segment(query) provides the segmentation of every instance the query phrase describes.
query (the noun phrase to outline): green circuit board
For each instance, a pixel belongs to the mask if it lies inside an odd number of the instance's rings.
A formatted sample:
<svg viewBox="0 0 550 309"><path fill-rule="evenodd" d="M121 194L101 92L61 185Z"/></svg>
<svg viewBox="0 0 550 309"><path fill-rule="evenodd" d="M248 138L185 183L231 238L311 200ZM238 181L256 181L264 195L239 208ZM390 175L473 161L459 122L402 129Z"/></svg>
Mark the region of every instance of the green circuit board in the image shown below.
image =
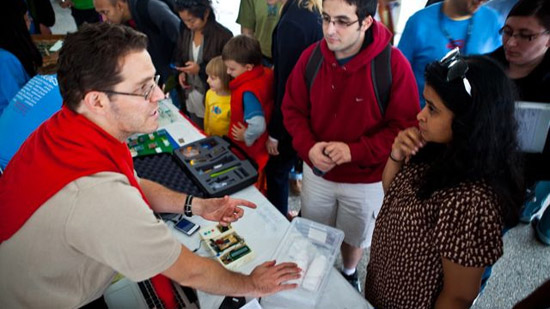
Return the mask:
<svg viewBox="0 0 550 309"><path fill-rule="evenodd" d="M173 149L167 130L161 130L148 134L144 134L136 136L130 137L127 142L129 148L132 155L132 157L149 155L153 154L162 153L172 153Z"/></svg>

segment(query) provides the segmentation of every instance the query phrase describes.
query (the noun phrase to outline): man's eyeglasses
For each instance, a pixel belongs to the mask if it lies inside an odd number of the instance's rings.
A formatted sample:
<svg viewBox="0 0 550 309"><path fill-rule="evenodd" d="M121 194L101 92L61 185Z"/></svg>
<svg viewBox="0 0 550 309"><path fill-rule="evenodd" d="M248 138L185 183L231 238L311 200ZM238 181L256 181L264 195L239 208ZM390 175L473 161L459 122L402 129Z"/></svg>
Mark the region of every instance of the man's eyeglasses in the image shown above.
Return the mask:
<svg viewBox="0 0 550 309"><path fill-rule="evenodd" d="M499 34L501 34L504 38L508 38L512 37L516 38L516 40L525 42L529 41L529 42L535 39L541 35L547 34L550 33L550 31L547 30L539 33L533 33L531 34L519 32L518 33L514 33L513 29L507 26L505 26L499 30Z"/></svg>
<svg viewBox="0 0 550 309"><path fill-rule="evenodd" d="M147 101L149 101L153 93L154 89L158 86L158 82L160 78L160 75L155 75L154 80L154 81L151 85L144 93L140 94L124 92L121 92L109 90L96 90L98 91L110 94L121 95L133 96L140 97L144 98Z"/></svg>
<svg viewBox="0 0 550 309"><path fill-rule="evenodd" d="M329 16L323 14L322 19L323 25L328 26L331 22L336 28L343 29L344 29L350 26L359 21L359 19L352 21L351 22L343 19L337 18L333 19Z"/></svg>
<svg viewBox="0 0 550 309"><path fill-rule="evenodd" d="M469 69L468 65L464 59L460 57L459 47L457 47L447 53L439 62L443 66L447 68L447 72L446 81L451 82L461 77L466 91L471 98L471 85L467 78L465 74Z"/></svg>

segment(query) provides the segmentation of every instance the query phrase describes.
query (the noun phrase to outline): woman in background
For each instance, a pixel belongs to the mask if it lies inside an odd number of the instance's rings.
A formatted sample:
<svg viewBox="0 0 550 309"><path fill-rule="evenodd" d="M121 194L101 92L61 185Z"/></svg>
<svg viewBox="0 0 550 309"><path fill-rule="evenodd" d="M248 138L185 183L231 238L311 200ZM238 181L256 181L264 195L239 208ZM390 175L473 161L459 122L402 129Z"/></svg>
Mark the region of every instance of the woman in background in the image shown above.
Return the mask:
<svg viewBox="0 0 550 309"><path fill-rule="evenodd" d="M297 214L288 214L289 173L298 160L297 154L293 148L291 138L284 127L281 109L287 79L303 51L312 44L322 39L323 35L322 31L321 6L321 0L281 0L277 1L269 0L268 2L282 2L283 5L279 21L273 33L272 52L274 66L275 96L273 113L268 128L269 138L266 145L270 157L266 167L267 197L274 206L284 215L291 218Z"/></svg>
<svg viewBox="0 0 550 309"><path fill-rule="evenodd" d="M207 81L206 66L209 61L216 56L221 55L223 47L232 37L232 33L216 21L215 15L209 0L175 0L175 7L184 24L175 52L174 61L177 66L176 69L180 72L178 76L179 85L183 88L186 100L182 100L192 121L203 130L204 114L204 97L208 86Z"/></svg>
<svg viewBox="0 0 550 309"><path fill-rule="evenodd" d="M24 2L20 0L8 0L3 3L3 8L0 12L0 114L19 90L23 87L30 78L36 75L36 69L42 65L42 58L38 50L32 41L25 18L27 8Z"/></svg>
<svg viewBox="0 0 550 309"><path fill-rule="evenodd" d="M501 63L517 88L520 101L550 103L550 1L544 0L521 0L513 7L505 21L505 25L501 30L503 46L488 55ZM520 221L528 224L533 218L537 238L546 245L550 245L550 207L546 211L538 224L534 216L541 208L544 201L550 192L550 135L549 131L543 153L525 153L525 174L527 186L532 189L533 193L521 214Z"/></svg>

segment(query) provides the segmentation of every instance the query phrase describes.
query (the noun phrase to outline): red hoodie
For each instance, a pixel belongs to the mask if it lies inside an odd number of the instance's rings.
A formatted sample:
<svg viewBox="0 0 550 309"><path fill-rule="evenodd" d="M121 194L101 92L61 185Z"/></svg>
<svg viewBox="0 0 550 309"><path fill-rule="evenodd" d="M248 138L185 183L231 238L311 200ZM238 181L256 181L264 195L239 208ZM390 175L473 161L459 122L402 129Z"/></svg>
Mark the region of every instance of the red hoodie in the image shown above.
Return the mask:
<svg viewBox="0 0 550 309"><path fill-rule="evenodd" d="M351 153L351 162L337 166L325 174L324 178L331 181L347 183L371 183L380 181L383 169L389 155L395 137L399 131L416 124L416 116L419 111L419 101L416 83L409 63L399 50L392 47L391 58L392 84L389 103L383 117L376 101L371 76L371 60L382 51L391 39L391 33L382 25L375 21L372 25L373 42L362 50L343 66L339 65L333 52L329 50L325 40L321 40L321 49L324 59L309 92L304 79L306 65L316 43L306 49L302 54L288 79L282 106L284 124L293 139L293 146L301 157L308 165L312 166L308 156L309 151L317 141L341 141L349 146Z"/></svg>

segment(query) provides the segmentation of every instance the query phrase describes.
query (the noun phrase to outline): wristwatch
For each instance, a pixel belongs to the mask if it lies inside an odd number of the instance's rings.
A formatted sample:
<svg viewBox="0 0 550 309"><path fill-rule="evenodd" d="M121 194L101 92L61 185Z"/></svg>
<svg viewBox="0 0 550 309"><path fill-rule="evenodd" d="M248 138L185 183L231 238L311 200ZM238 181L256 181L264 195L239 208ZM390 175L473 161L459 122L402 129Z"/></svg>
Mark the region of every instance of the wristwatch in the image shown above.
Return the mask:
<svg viewBox="0 0 550 309"><path fill-rule="evenodd" d="M192 201L194 196L190 194L186 197L183 211L184 209L184 214L186 217L190 217L193 215L192 212Z"/></svg>

